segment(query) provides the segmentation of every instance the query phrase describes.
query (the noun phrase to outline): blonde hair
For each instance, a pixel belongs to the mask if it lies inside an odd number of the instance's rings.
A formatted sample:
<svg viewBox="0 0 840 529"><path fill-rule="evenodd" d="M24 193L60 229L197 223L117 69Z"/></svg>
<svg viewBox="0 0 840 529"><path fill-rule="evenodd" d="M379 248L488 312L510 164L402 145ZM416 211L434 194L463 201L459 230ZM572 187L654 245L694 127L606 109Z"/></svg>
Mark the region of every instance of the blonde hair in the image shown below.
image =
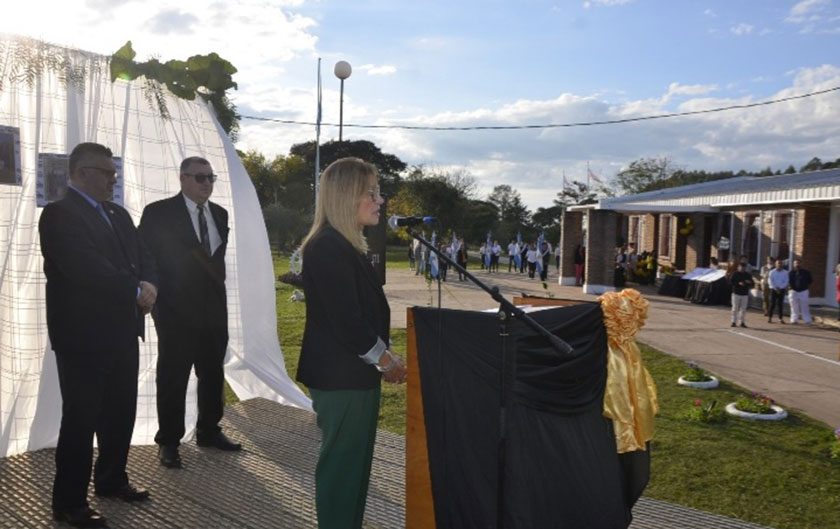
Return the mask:
<svg viewBox="0 0 840 529"><path fill-rule="evenodd" d="M335 161L326 168L321 176L315 210L313 225L301 245L299 255L303 255L304 250L311 239L326 226L331 226L344 236L357 251L365 254L368 250L368 245L358 221L358 213L361 202L367 197L371 187L376 185L377 171L375 166L358 158L346 157Z"/></svg>

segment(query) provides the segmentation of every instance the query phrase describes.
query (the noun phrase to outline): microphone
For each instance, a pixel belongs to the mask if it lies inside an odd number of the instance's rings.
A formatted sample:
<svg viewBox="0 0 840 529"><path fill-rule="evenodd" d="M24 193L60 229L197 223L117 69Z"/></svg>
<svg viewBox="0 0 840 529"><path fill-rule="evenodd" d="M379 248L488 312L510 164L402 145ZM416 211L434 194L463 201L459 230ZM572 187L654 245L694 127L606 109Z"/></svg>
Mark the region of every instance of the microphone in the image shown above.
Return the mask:
<svg viewBox="0 0 840 529"><path fill-rule="evenodd" d="M401 217L394 215L388 220L388 224L391 229L396 230L402 227L408 227L422 224L426 224L436 222L437 218L426 216L425 217L415 216Z"/></svg>

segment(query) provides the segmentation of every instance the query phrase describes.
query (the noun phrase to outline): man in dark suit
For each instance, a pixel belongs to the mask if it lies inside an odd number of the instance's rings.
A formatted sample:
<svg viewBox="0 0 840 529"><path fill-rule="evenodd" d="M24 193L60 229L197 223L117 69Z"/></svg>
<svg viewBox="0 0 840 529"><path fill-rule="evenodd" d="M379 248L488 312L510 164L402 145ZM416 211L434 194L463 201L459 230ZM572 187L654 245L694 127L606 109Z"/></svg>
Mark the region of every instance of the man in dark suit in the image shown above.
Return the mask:
<svg viewBox="0 0 840 529"><path fill-rule="evenodd" d="M125 470L136 412L139 351L137 337L144 335L144 317L155 303L157 282L153 259L145 249L129 214L125 209L111 202L116 173L110 149L96 143L81 143L71 152L69 163L70 180L66 197L44 207L39 223L40 239L46 278L47 323L50 341L56 356L62 403L62 417L56 453L56 473L52 497L54 519L79 527L105 526L105 518L89 507L86 498L93 460L93 436L97 436L99 453L93 472L96 495L131 501L145 501L149 494L130 485Z"/></svg>
<svg viewBox="0 0 840 529"><path fill-rule="evenodd" d="M207 159L191 157L183 161L180 168L181 194L150 204L144 210L139 227L140 233L156 259L160 281L160 293L153 314L159 342L156 383L159 429L155 437L161 463L168 468L180 468L181 461L178 448L185 431L185 399L190 372L194 365L197 378L198 416L196 431L197 445L227 450L241 450L241 445L233 442L223 434L218 424L223 414L224 373L223 366L228 340L225 280L225 254L229 231L227 210L209 201L216 177Z"/></svg>

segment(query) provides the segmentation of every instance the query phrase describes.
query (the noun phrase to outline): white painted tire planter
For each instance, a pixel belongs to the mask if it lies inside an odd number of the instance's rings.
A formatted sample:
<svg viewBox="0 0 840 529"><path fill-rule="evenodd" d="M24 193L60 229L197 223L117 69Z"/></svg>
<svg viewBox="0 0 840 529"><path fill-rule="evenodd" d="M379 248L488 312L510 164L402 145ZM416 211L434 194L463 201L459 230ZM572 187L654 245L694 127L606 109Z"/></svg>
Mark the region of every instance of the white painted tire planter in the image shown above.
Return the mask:
<svg viewBox="0 0 840 529"><path fill-rule="evenodd" d="M731 402L725 407L725 411L729 414L738 417L752 420L767 421L779 421L787 418L788 412L779 406L775 405L771 405L771 407L775 413L769 414L754 413L742 411L736 408L736 402Z"/></svg>
<svg viewBox="0 0 840 529"><path fill-rule="evenodd" d="M718 379L711 375L707 375L712 379L708 381L691 381L685 380L681 375L678 379L678 384L684 386L697 389L710 389L718 387L719 383Z"/></svg>

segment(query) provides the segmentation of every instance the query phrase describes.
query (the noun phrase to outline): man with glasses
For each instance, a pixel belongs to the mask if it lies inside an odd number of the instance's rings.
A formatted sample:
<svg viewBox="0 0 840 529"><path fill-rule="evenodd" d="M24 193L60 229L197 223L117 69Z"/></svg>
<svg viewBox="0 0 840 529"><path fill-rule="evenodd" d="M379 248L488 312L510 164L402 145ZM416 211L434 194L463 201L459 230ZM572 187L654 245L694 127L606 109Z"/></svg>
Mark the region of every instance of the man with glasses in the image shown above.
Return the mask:
<svg viewBox="0 0 840 529"><path fill-rule="evenodd" d="M110 148L94 143L81 143L74 148L69 159L69 186L65 197L45 207L39 221L40 240L46 278L47 325L52 348L55 352L62 403L62 417L56 452L56 472L52 495L53 517L76 527L100 527L106 524L105 518L88 506L87 491L93 464L93 439L96 434L99 452L93 471L96 495L133 502L146 500L150 494L129 484L126 466L136 413L139 355L137 337L143 337L145 326L144 316L152 310L157 294L154 260L145 248L128 212L110 201L117 178Z"/></svg>
<svg viewBox="0 0 840 529"><path fill-rule="evenodd" d="M156 379L159 429L155 437L161 464L169 468L181 468L179 445L185 433L185 399L190 373L194 366L198 380L197 390L198 418L196 428L196 441L199 446L231 451L240 450L241 445L232 441L222 433L219 423L223 414L224 377L223 364L228 342L227 313L225 282L225 255L228 236L228 212L220 206L209 201L216 177L209 162L201 157L188 157L180 165L180 193L173 197L149 204L144 210L139 227L141 235L157 261L160 293L152 315L158 335L158 357Z"/></svg>

